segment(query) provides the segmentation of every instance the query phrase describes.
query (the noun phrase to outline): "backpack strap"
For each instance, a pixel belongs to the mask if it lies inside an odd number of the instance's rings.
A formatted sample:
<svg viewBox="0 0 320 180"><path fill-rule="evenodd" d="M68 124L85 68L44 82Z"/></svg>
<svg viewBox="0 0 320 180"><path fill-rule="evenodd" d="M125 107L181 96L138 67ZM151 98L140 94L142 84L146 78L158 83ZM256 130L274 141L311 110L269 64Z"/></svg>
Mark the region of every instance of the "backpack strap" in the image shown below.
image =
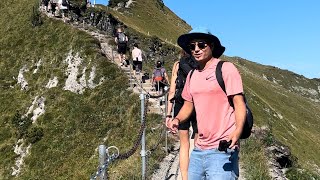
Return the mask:
<svg viewBox="0 0 320 180"><path fill-rule="evenodd" d="M216 78L221 88L225 93L227 96L225 85L222 74L222 66L224 62L227 62L225 61L219 61L216 67ZM233 102L231 98L227 97L230 105L231 107L235 107L234 106Z"/></svg>
<svg viewBox="0 0 320 180"><path fill-rule="evenodd" d="M195 70L196 69L192 69L190 74L189 83L191 80L191 78Z"/></svg>
<svg viewBox="0 0 320 180"><path fill-rule="evenodd" d="M216 67L216 76L218 83L224 92L226 93L225 85L222 75L222 66L225 61L219 61Z"/></svg>

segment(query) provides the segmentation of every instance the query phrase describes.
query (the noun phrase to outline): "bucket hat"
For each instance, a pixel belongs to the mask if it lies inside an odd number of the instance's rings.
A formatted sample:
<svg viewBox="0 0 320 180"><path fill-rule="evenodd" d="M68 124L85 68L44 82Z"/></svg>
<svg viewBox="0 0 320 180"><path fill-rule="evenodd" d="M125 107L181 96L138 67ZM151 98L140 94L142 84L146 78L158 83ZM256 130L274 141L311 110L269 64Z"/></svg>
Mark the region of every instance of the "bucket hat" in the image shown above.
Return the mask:
<svg viewBox="0 0 320 180"><path fill-rule="evenodd" d="M181 35L178 39L177 42L180 47L189 54L191 54L191 52L188 46L189 46L190 41L196 39L203 39L209 42L213 43L214 47L213 46L212 54L214 58L218 58L224 53L225 49L225 47L221 45L220 40L215 36L206 28L196 28L192 30L189 33Z"/></svg>

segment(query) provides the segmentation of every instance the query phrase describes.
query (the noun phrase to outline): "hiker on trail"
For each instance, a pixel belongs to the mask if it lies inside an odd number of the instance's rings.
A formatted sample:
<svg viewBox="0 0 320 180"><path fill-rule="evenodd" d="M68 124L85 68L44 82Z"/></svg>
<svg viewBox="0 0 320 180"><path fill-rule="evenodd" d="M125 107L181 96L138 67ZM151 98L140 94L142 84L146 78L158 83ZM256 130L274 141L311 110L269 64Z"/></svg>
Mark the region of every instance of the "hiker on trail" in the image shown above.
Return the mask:
<svg viewBox="0 0 320 180"><path fill-rule="evenodd" d="M117 44L118 51L119 57L118 55L121 65L123 65L127 66L128 64L126 62L126 56L125 58L126 54L128 38L125 33L124 33L122 28L118 28L116 34L115 41Z"/></svg>
<svg viewBox="0 0 320 180"><path fill-rule="evenodd" d="M57 2L56 1L58 0L50 0L49 3L48 7L48 11L52 13L50 14L53 16L55 16L57 7L56 6Z"/></svg>
<svg viewBox="0 0 320 180"><path fill-rule="evenodd" d="M49 10L48 8L49 4L49 0L42 0L42 4L44 9L42 9L46 12L50 11Z"/></svg>
<svg viewBox="0 0 320 180"><path fill-rule="evenodd" d="M175 62L172 69L172 75L169 93L168 96L169 102L168 100L167 108L166 123L170 123L172 121L172 117L175 117L178 114L184 103L184 99L180 96L184 87L187 76L189 72L197 67L197 61L188 54L182 50L180 56L181 56L180 61ZM181 173L182 179L186 180L188 175L189 157L190 142L189 139L189 129L191 124L193 129L192 138L196 141L198 133L196 115L194 109L191 115L185 122L179 124L178 128L179 132L180 146L179 159L180 163L179 165ZM172 115L172 109L174 110L173 116Z"/></svg>
<svg viewBox="0 0 320 180"><path fill-rule="evenodd" d="M133 64L134 76L137 72L137 75L138 73L139 75L142 70L142 53L141 48L140 50L137 43L134 43L133 46L132 54Z"/></svg>
<svg viewBox="0 0 320 180"><path fill-rule="evenodd" d="M58 3L58 10L60 11L62 18L63 22L66 22L66 14L68 13L68 9L69 3L67 0L59 0Z"/></svg>
<svg viewBox="0 0 320 180"><path fill-rule="evenodd" d="M222 67L223 80L225 84L226 94L222 89L218 83L215 73L216 66L220 60L219 58L223 53L225 49L220 43L219 39L210 33L210 31L204 28L199 28L182 35L178 39L178 45L188 53L192 55L199 64L197 69L189 73L182 94L185 103L179 112L168 125L171 131L176 132L179 124L185 122L195 108L197 118L198 132L198 137L195 144L195 147L191 154L188 171L188 180L197 180L201 179L214 180L237 179L239 175L238 152L239 154L239 139L241 135L245 121L246 115L246 107L243 95L243 87L240 74L235 66L229 62L225 62ZM226 147L224 152L218 150L219 144L223 142L229 142L222 144ZM229 100L233 103L233 107L230 105Z"/></svg>
<svg viewBox="0 0 320 180"><path fill-rule="evenodd" d="M153 71L152 78L152 83L154 86L156 91L159 92L163 92L164 87L168 84L169 81L168 76L165 69L162 65L162 63L161 61L157 61L156 66Z"/></svg>

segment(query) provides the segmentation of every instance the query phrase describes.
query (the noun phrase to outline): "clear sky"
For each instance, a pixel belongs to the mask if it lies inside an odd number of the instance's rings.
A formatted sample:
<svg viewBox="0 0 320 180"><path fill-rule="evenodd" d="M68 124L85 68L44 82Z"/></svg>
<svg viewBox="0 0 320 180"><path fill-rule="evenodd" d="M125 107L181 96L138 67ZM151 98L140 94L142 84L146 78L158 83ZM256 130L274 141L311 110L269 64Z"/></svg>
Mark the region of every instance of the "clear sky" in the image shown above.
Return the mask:
<svg viewBox="0 0 320 180"><path fill-rule="evenodd" d="M230 56L237 56L259 63L266 65L272 65L282 69L286 69L309 78L320 78L320 0L266 0L262 1L252 0L234 1L228 0L201 0L197 1L193 0L163 0L166 6L193 27L207 27L219 38L221 42L226 48L225 55ZM106 1L96 0L96 2L105 4Z"/></svg>

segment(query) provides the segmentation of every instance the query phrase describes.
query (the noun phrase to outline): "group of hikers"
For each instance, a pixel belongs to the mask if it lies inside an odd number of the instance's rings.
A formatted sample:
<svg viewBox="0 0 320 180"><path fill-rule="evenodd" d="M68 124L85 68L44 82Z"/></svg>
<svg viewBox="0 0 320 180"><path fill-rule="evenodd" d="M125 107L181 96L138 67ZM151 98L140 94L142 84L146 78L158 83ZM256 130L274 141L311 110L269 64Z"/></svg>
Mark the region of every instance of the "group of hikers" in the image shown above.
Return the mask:
<svg viewBox="0 0 320 180"><path fill-rule="evenodd" d="M138 43L133 43L133 47L131 53L132 63L130 63L130 62L126 56L128 40L128 38L124 31L123 27L118 27L115 36L115 41L117 45L118 58L119 58L122 67L123 66L127 66L131 64L132 64L133 72L134 75L139 75L142 71L143 57L146 57L144 56L142 51L139 47ZM158 60L155 64L155 67L152 73L151 81L153 85L155 92L156 90L159 94L163 94L164 88L169 83L169 79L166 70L163 65L162 61Z"/></svg>
<svg viewBox="0 0 320 180"><path fill-rule="evenodd" d="M42 0L41 3L42 6L44 11L50 13L55 16L60 16L60 14L65 22L66 14L68 11L70 3L66 0Z"/></svg>
<svg viewBox="0 0 320 180"><path fill-rule="evenodd" d="M95 6L91 4L90 0L79 0L75 2L67 0L41 0L41 4L40 9L45 12L49 14L48 15L56 17L61 17L64 22L75 21L81 21L96 27L101 30L106 31L111 28L111 24L114 22L110 22L113 20L107 12L91 8Z"/></svg>
<svg viewBox="0 0 320 180"><path fill-rule="evenodd" d="M224 62L219 59L225 51L225 47L221 45L220 40L206 28L198 28L180 36L177 41L178 45L182 48L179 59L173 64L172 73L170 84L165 70L161 61L157 61L152 76L152 82L158 90L166 85L170 85L165 123L168 129L174 134L178 134L180 142L180 169L183 180L199 180L203 179L210 180L215 180L238 179L239 175L239 140L242 135L247 113L245 99L243 93L243 86L240 74L236 67L230 62ZM123 29L119 28L116 35L115 40L118 46L119 59L123 65L130 65L126 61L126 53L128 38L123 31ZM142 68L143 54L138 45L134 43L132 53L132 61L136 73L141 72ZM194 148L189 156L190 143L189 138L189 132L192 125L192 138L194 138ZM219 78L217 72L222 72Z"/></svg>
<svg viewBox="0 0 320 180"><path fill-rule="evenodd" d="M240 147L239 142L246 119L246 105L243 93L243 86L240 74L236 67L230 62L224 62L219 59L225 51L225 47L221 45L219 38L214 35L206 28L198 28L190 31L189 33L183 34L178 38L177 42L181 49L179 60L174 63L170 82L162 61L156 61L151 80L157 91L161 90L166 85L170 85L165 123L168 129L174 134L178 134L180 141L180 169L183 180L199 180L203 179L210 180L218 180L237 179L239 176L239 167L238 156ZM120 61L123 66L131 65L126 55L128 42L128 38L122 27L118 27L115 33L115 40ZM142 51L139 47L138 43L133 43L133 47L131 52L132 66L135 74L141 74L144 55ZM194 148L189 156L190 143L189 138L189 130L192 125L192 138L194 138ZM63 9L63 0L57 0L59 9ZM217 75L218 70L222 72L222 84ZM55 0L43 0L49 3ZM54 8L51 3L50 8Z"/></svg>

